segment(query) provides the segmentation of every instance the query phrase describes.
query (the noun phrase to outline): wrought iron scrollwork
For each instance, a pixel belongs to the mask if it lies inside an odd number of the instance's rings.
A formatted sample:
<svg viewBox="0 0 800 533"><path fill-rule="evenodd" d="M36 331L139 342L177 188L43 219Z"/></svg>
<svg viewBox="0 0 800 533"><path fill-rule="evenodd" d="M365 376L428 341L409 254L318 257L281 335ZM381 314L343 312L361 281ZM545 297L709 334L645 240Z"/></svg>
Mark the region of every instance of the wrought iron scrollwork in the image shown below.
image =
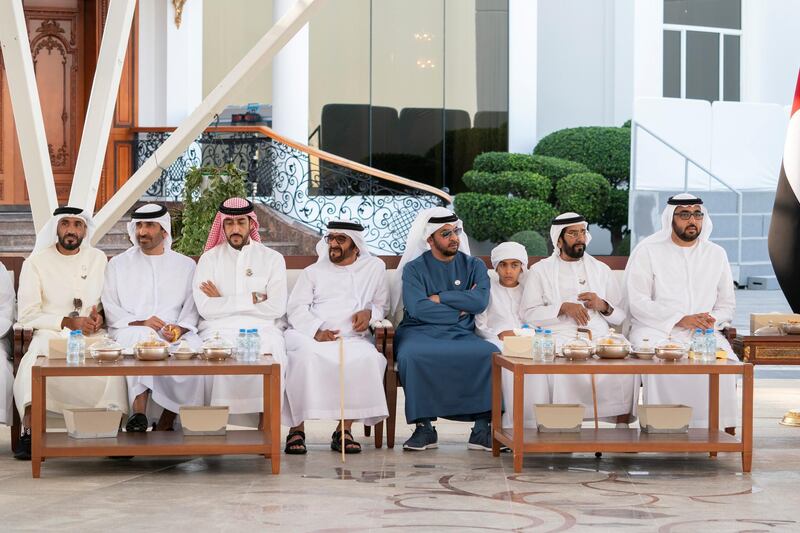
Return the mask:
<svg viewBox="0 0 800 533"><path fill-rule="evenodd" d="M357 220L365 226L365 240L374 252L384 254L401 254L404 250L407 233L419 210L441 205L443 200L430 192L390 181L329 161L324 161L274 139L250 132L222 132L206 131L174 162L146 192L145 199L180 201L183 193L184 176L190 168L200 165L222 166L231 162L247 173L252 189L253 199L299 222L321 234L329 220L339 218ZM167 139L169 132L139 133L135 145L137 168Z"/></svg>

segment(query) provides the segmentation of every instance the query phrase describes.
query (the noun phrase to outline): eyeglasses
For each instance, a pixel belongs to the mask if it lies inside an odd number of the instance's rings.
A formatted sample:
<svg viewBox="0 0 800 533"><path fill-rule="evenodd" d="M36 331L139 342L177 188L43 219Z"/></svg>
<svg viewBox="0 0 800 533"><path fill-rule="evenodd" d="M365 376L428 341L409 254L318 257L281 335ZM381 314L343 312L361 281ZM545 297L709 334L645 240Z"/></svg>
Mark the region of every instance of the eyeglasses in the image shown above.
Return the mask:
<svg viewBox="0 0 800 533"><path fill-rule="evenodd" d="M674 216L678 217L682 220L686 221L693 217L697 220L702 220L704 217L704 213L701 211L697 211L691 212L687 211L683 211L678 213L674 213Z"/></svg>
<svg viewBox="0 0 800 533"><path fill-rule="evenodd" d="M75 318L79 316L80 316L80 312L82 308L82 300L79 298L74 298L73 301L73 306L74 310L68 314L70 318Z"/></svg>
<svg viewBox="0 0 800 533"><path fill-rule="evenodd" d="M459 238L462 233L462 229L460 228L456 228L452 230L445 230L439 233L440 237L447 239L451 238L454 235Z"/></svg>
<svg viewBox="0 0 800 533"><path fill-rule="evenodd" d="M565 231L565 235L569 236L570 238L585 237L588 233L586 229L581 229L583 230L573 230Z"/></svg>
<svg viewBox="0 0 800 533"><path fill-rule="evenodd" d="M340 245L344 245L347 242L348 236L340 234L329 234L324 237L326 243L330 244L332 240L333 241Z"/></svg>

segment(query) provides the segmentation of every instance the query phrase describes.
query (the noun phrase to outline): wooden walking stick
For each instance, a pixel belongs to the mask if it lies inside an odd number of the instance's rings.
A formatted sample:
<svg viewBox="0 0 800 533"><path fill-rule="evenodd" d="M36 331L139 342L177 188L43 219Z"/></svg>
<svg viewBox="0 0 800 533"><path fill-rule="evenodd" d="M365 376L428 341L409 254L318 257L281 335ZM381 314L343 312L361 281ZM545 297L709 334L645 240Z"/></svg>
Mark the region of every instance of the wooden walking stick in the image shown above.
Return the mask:
<svg viewBox="0 0 800 533"><path fill-rule="evenodd" d="M339 374L340 378L340 414L341 424L340 428L341 442L341 459L344 464L345 460L345 431L344 398L344 393L345 389L344 384L344 349L343 338L339 336L339 362L340 370Z"/></svg>

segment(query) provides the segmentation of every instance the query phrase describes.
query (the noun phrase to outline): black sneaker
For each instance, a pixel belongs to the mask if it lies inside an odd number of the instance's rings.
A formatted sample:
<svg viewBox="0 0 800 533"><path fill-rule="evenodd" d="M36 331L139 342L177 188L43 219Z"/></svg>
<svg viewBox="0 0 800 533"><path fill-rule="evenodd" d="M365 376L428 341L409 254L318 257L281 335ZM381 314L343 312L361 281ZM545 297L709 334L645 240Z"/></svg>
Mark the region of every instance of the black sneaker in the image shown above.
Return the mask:
<svg viewBox="0 0 800 533"><path fill-rule="evenodd" d="M473 428L468 441L467 448L471 450L475 450L492 451L491 429L477 429Z"/></svg>
<svg viewBox="0 0 800 533"><path fill-rule="evenodd" d="M415 429L411 437L404 443L403 450L422 451L428 449L433 449L438 447L437 441L438 439L436 429L432 427L427 427L419 424Z"/></svg>
<svg viewBox="0 0 800 533"><path fill-rule="evenodd" d="M21 436L19 441L18 446L14 453L14 458L20 460L31 461L31 453L32 439L31 434L27 432Z"/></svg>

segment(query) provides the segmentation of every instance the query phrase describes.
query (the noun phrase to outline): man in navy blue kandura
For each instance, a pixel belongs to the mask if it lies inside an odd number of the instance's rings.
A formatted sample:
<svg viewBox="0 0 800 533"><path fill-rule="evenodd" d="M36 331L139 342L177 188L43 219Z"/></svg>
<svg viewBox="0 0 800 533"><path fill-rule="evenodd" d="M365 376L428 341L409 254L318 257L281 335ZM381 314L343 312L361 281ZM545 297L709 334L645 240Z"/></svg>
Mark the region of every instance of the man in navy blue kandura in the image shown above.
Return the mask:
<svg viewBox="0 0 800 533"><path fill-rule="evenodd" d="M431 422L439 417L460 421L475 421L467 448L491 450L491 434L489 426L491 415L491 356L497 347L476 335L474 317L486 308L489 300L490 282L485 264L479 259L470 256L461 221L446 208L434 208L420 213L410 232L405 253L399 266L402 273L402 292L404 315L395 336L399 374L406 398L405 410L407 421L416 425L413 435L404 445L405 450L423 450L437 447L437 433Z"/></svg>

